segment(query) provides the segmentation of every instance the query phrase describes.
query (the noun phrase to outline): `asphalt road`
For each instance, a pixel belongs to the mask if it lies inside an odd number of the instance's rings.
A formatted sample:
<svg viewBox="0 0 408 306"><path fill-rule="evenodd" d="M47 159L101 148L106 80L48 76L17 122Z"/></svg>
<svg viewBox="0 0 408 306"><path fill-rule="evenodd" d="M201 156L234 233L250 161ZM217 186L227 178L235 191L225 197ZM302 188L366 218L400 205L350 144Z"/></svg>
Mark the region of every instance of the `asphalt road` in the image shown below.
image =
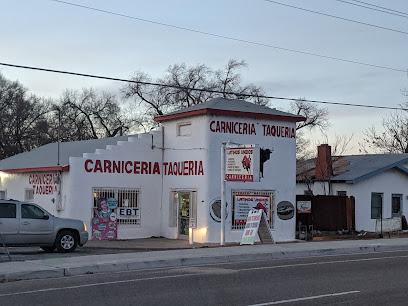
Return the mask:
<svg viewBox="0 0 408 306"><path fill-rule="evenodd" d="M408 252L404 251L341 256L312 257L301 259L290 259L201 266L178 269L166 269L119 273L111 273L49 279L13 282L0 284L0 305L154 305L271 305L278 304L301 305L408 305Z"/></svg>

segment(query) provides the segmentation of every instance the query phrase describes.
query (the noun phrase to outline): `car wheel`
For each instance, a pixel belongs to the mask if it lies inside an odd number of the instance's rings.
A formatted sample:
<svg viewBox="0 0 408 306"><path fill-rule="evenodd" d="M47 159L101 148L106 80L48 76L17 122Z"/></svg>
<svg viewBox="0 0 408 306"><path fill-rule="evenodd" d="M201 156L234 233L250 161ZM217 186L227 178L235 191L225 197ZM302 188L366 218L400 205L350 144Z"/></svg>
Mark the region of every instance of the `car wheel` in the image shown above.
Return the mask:
<svg viewBox="0 0 408 306"><path fill-rule="evenodd" d="M42 247L41 248L41 249L48 253L50 253L54 251L55 249L55 247L53 246L49 247L51 246L44 246Z"/></svg>
<svg viewBox="0 0 408 306"><path fill-rule="evenodd" d="M65 230L66 231L62 231L57 235L56 242L56 247L58 252L71 252L75 250L77 246L78 242L77 236L71 231Z"/></svg>

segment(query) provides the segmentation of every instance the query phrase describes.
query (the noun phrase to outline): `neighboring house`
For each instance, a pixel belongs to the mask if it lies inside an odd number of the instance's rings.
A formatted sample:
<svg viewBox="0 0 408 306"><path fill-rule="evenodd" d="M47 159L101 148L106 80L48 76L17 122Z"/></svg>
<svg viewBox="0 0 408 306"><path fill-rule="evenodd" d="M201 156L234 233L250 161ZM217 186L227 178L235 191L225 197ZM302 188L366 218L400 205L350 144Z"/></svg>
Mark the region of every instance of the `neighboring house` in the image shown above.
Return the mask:
<svg viewBox="0 0 408 306"><path fill-rule="evenodd" d="M378 231L377 220L383 218L390 218L408 213L408 154L376 154L341 156L331 156L331 147L325 144L318 147L318 159L297 162L296 194L355 196L355 222L357 231L363 230L373 232Z"/></svg>
<svg viewBox="0 0 408 306"><path fill-rule="evenodd" d="M117 238L124 239L162 236L206 243L220 241L221 215L220 201L221 193L221 149L224 142L240 147L227 151L228 169L234 173L224 176L230 181L225 184L226 212L226 241L241 241L248 212L259 204L265 206L274 241L291 241L295 239L295 218L281 218L277 212L278 203L295 202L296 140L296 122L304 120L302 117L240 100L230 100L218 98L156 118L163 128L159 130L132 136L60 143L49 144L0 161L0 197L5 197L36 202L57 216L81 219L86 222L93 239Z"/></svg>

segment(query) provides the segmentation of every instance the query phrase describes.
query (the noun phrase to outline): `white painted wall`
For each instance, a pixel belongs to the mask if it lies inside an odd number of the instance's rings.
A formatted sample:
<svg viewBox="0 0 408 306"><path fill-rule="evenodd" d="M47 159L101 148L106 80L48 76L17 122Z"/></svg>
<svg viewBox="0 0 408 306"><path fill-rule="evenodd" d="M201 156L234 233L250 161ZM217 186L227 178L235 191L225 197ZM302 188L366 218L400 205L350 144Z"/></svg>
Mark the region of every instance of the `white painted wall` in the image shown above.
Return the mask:
<svg viewBox="0 0 408 306"><path fill-rule="evenodd" d="M383 193L383 218L391 218L392 198L392 194L403 194L402 214L408 213L408 207L406 198L408 194L407 188L408 184L408 177L395 169L391 169L381 174L356 184L354 188L354 194L356 201L356 230L364 230L374 232L375 228L376 220L371 218L371 192Z"/></svg>
<svg viewBox="0 0 408 306"><path fill-rule="evenodd" d="M118 229L118 239L139 238L143 238L161 235L161 220L160 216L161 192L161 174L111 173L89 172L85 171L85 162L89 159L93 161L100 160L160 162L162 154L161 147L161 141L162 137L161 132L153 132L146 134L141 134L136 137L130 137L128 142L121 141L116 145L109 145L106 150L97 150L95 154L87 153L82 157L71 157L69 162L70 164L70 176L67 184L64 189L64 199L66 196L66 204L65 209L71 217L86 220L88 228L92 228L91 224L93 200L92 188L100 187L115 188L119 187L124 188L136 188L141 190L140 196L141 222L141 227L127 227ZM94 169L93 165L89 166Z"/></svg>
<svg viewBox="0 0 408 306"><path fill-rule="evenodd" d="M226 200L229 205L228 218L226 222L226 241L240 241L243 230L231 230L232 224L232 190L270 190L275 191L274 200L274 215L275 225L272 233L275 241L293 241L295 238L295 216L290 220L282 220L277 217L276 212L276 205L281 201L289 201L295 205L295 171L296 161L295 138L285 138L269 136L264 136L263 129L263 124L284 126L294 128L296 123L250 118L226 117L213 116L207 119L207 130L210 140L208 149L210 169L208 177L209 193L207 197L207 216L209 213L209 202L215 198L220 197L221 193L221 178L220 174L221 156L221 150L222 142L225 141L235 144L254 144L259 146L264 149L273 149L270 159L264 163L264 177L260 179L260 182L227 182L226 187ZM240 135L234 134L214 133L210 131L209 126L213 120L224 121L233 121L245 123L254 123L256 127L256 135ZM215 222L212 218L208 217L208 241L213 242L220 241L220 223Z"/></svg>
<svg viewBox="0 0 408 306"><path fill-rule="evenodd" d="M64 211L58 211L57 209L59 185L54 182L52 178L60 173L56 171L52 171L50 172L40 172L18 173L1 173L0 190L6 190L6 194L7 198L25 201L25 189L34 189L34 202L38 204L52 214L59 217L69 217ZM66 176L68 174L62 174Z"/></svg>

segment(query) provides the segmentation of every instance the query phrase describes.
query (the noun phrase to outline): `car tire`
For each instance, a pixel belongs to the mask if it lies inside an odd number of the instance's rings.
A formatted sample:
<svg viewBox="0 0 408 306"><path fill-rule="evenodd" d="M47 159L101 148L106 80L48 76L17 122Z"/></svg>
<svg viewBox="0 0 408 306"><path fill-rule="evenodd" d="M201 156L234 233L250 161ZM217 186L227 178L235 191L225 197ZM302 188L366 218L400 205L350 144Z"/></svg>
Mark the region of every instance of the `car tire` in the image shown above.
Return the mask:
<svg viewBox="0 0 408 306"><path fill-rule="evenodd" d="M50 253L54 251L55 250L55 246L44 246L40 248L47 253Z"/></svg>
<svg viewBox="0 0 408 306"><path fill-rule="evenodd" d="M60 232L57 236L56 240L56 244L57 251L63 253L72 252L76 249L78 242L77 235L71 231L67 230L65 230Z"/></svg>

